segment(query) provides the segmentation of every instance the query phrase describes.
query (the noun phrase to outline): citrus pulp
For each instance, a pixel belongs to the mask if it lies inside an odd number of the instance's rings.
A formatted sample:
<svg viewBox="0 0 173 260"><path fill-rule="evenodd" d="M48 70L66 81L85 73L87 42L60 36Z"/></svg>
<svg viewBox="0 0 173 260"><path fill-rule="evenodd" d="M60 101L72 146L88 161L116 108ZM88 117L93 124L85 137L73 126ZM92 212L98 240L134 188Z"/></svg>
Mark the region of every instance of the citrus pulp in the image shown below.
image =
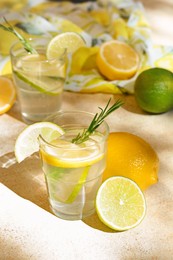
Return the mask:
<svg viewBox="0 0 173 260"><path fill-rule="evenodd" d="M99 70L104 76L110 80L122 80L131 78L137 71L139 64L139 57L136 51L129 45L119 41L113 40L104 43L101 46L97 56L96 62Z"/></svg>
<svg viewBox="0 0 173 260"><path fill-rule="evenodd" d="M101 221L109 227L115 230L120 231L127 230L136 226L142 221L145 215L146 211L146 204L144 196L142 192L136 183L129 179L124 177L116 176L117 177L112 177L106 180L100 187L97 194L96 199L96 209L99 217Z"/></svg>
<svg viewBox="0 0 173 260"><path fill-rule="evenodd" d="M15 143L15 156L18 162L24 161L23 160L39 150L39 145L38 138L41 134L46 141L50 141L55 139L65 132L57 125L53 123L49 122L38 122L40 123L35 123L26 127L19 135Z"/></svg>
<svg viewBox="0 0 173 260"><path fill-rule="evenodd" d="M65 51L68 53L73 53L78 49L81 47L86 45L85 41L84 40L80 35L80 34L73 32L67 32L59 34L52 39L49 43L47 47L47 58L50 59L58 58L62 55L63 55Z"/></svg>
<svg viewBox="0 0 173 260"><path fill-rule="evenodd" d="M1 75L0 80L0 114L2 114L6 112L11 108L15 101L16 97L16 93L15 88L12 82L9 78L3 77Z"/></svg>

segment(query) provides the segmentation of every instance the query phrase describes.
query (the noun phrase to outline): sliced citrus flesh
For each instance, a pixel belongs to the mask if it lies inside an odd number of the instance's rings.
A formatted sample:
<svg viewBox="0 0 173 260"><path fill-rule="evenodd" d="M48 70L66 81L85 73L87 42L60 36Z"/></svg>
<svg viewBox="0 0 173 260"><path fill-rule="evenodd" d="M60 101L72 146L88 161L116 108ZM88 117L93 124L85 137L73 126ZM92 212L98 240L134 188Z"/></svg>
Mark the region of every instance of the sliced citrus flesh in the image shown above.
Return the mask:
<svg viewBox="0 0 173 260"><path fill-rule="evenodd" d="M137 184L131 180L127 178L119 176L115 176L108 179L101 185L98 191L96 198L96 209L98 216L103 223L109 227L117 231L122 231L130 229L136 227L143 219L146 213L146 204L144 196L142 192Z"/></svg>
<svg viewBox="0 0 173 260"><path fill-rule="evenodd" d="M82 173L80 178L77 183L74 187L70 195L66 201L64 202L67 203L69 204L74 202L74 201L77 197L81 189L86 181L90 168L90 166L86 166L88 167L85 167Z"/></svg>
<svg viewBox="0 0 173 260"><path fill-rule="evenodd" d="M9 78L4 77L0 77L0 114L2 114L6 112L11 108L15 101L16 97L16 93L15 88L12 82Z"/></svg>
<svg viewBox="0 0 173 260"><path fill-rule="evenodd" d="M63 90L62 86L64 85L64 78L53 78L44 76L40 79L36 77L34 77L32 78L25 74L20 72L20 73L16 71L13 73L21 80L28 84L35 89L40 92L43 93L50 95L56 95L60 94Z"/></svg>
<svg viewBox="0 0 173 260"><path fill-rule="evenodd" d="M49 61L47 60L45 55L37 54L32 54L21 58L18 63L17 65L18 69L14 71L14 74L21 80L30 85L30 86L43 93L51 95L56 95L60 94L63 90L63 87L65 79L65 70L64 63L61 61L55 61L57 60ZM32 70L35 65L36 69L34 71Z"/></svg>
<svg viewBox="0 0 173 260"><path fill-rule="evenodd" d="M103 154L97 155L98 156L91 158L93 159L88 159L86 156L86 160L81 160L81 158L67 159L58 158L58 157L51 155L47 153L45 153L42 149L41 153L42 155L42 159L47 163L53 166L55 166L65 168L72 168L85 167L93 164L98 162L103 158ZM79 149L78 153L80 151Z"/></svg>
<svg viewBox="0 0 173 260"><path fill-rule="evenodd" d="M85 40L78 34L74 32L67 32L59 34L52 39L49 43L47 47L47 52L46 54L48 59L52 59L57 58L64 54L65 52L68 53L73 53L78 49L81 47L86 45Z"/></svg>
<svg viewBox="0 0 173 260"><path fill-rule="evenodd" d="M123 80L128 79L134 76L138 69L139 65L139 57L137 52L129 45L123 42L121 42L116 40L112 40L102 44L98 53L96 60L99 71L107 78L110 80Z"/></svg>
<svg viewBox="0 0 173 260"><path fill-rule="evenodd" d="M62 183L67 181L68 176L68 183L74 183L74 185L70 191L69 195L64 199L63 203L71 204L75 200L86 181L88 175L92 165L98 163L102 159L104 155L100 145L92 141L94 140L99 142L103 137L98 134L92 135L93 140L86 141L81 145L75 144L68 140L63 138L63 136L50 142L50 145L41 145L40 154L43 161L43 170L45 163L49 165L48 167L56 167L55 171L53 171L53 175L48 173L46 176L48 180L52 178L58 182L59 178ZM70 170L74 169L74 174L76 169L80 168L81 173L75 181L75 175L67 174ZM61 177L58 173L58 168L61 168L61 172L64 172ZM80 130L75 131L78 133Z"/></svg>
<svg viewBox="0 0 173 260"><path fill-rule="evenodd" d="M21 132L16 140L15 145L15 156L17 160L19 163L31 155L39 150L39 143L38 138L40 134L47 142L49 142L57 138L65 132L57 125L53 123L49 122L40 122L28 126Z"/></svg>
<svg viewBox="0 0 173 260"><path fill-rule="evenodd" d="M80 145L74 144L68 141L57 139L58 140L54 140L50 143L54 146L55 149L51 149L48 147L40 150L41 154L43 160L50 165L58 167L67 168L73 168L86 167L96 163L103 159L104 154L100 151L100 147L95 145L87 148L87 142L82 145L86 145L86 147L84 146L80 147Z"/></svg>

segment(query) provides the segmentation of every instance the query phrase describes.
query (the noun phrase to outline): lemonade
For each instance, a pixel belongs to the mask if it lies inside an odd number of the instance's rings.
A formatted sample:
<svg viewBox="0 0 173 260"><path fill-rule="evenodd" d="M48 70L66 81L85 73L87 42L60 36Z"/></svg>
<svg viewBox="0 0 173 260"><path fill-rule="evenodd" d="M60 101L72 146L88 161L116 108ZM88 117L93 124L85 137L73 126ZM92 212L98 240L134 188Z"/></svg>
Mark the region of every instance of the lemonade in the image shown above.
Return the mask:
<svg viewBox="0 0 173 260"><path fill-rule="evenodd" d="M102 175L105 168L106 143L106 139L108 131L106 123L91 135L88 140L79 144L71 143L74 137L85 129L87 125L87 118L91 119L91 116L83 112L69 112L64 115L62 114L55 119L54 124L56 121L59 126L63 116L66 123L63 128L65 133L58 138L48 143L41 136L39 137L40 147L40 153L42 161L42 166L45 176L49 197L50 204L53 212L60 218L71 220L76 219L81 219L92 214L95 210L95 200L97 191L102 181ZM78 124L76 119L80 120ZM71 122L68 121L71 117Z"/></svg>
<svg viewBox="0 0 173 260"><path fill-rule="evenodd" d="M40 156L47 186L48 194L51 207L55 215L63 219L72 220L81 219L92 214L95 210L95 203L96 195L102 181L102 177L106 164L107 142L109 132L109 128L105 120L107 116L120 107L124 103L120 100L118 100L112 105L110 105L111 99L109 100L104 108L99 107L100 111L99 113L93 114L82 111L61 111L49 117L46 122L40 122L27 126L20 134L16 140L14 149L16 160L19 163L36 152L40 151Z"/></svg>
<svg viewBox="0 0 173 260"><path fill-rule="evenodd" d="M13 71L13 78L16 86L17 92L18 97L21 109L22 116L25 122L30 124L39 121L41 121L49 115L61 109L62 96L65 79L65 55L63 55L59 58L47 60L45 53L46 53L46 45L49 39L36 39L32 41L32 45L36 48L37 52L36 54L30 54L22 47L21 43L18 43L13 46L11 50L11 56Z"/></svg>

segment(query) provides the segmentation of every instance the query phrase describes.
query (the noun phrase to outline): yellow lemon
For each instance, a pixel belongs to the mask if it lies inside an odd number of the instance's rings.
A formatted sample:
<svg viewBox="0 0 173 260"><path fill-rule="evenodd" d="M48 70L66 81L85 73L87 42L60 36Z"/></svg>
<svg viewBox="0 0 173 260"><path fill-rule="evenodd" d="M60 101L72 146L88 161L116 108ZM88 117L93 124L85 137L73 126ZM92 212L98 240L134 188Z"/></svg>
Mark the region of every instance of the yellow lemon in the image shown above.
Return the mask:
<svg viewBox="0 0 173 260"><path fill-rule="evenodd" d="M15 101L16 97L16 93L15 88L12 82L9 78L4 77L0 77L0 114L2 114L6 112L11 108Z"/></svg>
<svg viewBox="0 0 173 260"><path fill-rule="evenodd" d="M96 61L99 70L104 76L110 80L123 80L128 79L135 75L139 66L139 57L136 51L131 47L127 44L119 41L113 40L103 43L102 44L98 53Z"/></svg>
<svg viewBox="0 0 173 260"><path fill-rule="evenodd" d="M123 176L128 178L136 182L141 189L143 190L147 189L151 185L157 183L158 179L159 161L158 157L156 153L150 145L146 141L139 137L130 133L124 132L115 132L109 134L108 141L108 146L107 165L103 175L103 181L110 177L115 176Z"/></svg>
<svg viewBox="0 0 173 260"><path fill-rule="evenodd" d="M71 74L76 74L81 73L81 72L90 70L95 69L97 68L96 63L96 56L98 52L98 47L90 47L84 46L80 48L75 52L74 53L72 57Z"/></svg>

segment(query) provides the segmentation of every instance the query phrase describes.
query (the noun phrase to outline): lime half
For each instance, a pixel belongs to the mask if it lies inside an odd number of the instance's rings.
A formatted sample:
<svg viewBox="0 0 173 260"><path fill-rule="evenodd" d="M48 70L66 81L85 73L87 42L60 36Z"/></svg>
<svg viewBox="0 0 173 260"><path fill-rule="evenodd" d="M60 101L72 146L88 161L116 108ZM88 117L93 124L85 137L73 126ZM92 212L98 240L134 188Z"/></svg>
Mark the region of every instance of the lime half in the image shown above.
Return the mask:
<svg viewBox="0 0 173 260"><path fill-rule="evenodd" d="M146 211L146 204L144 196L142 192L136 183L129 179L124 177L116 176L110 178L103 182L98 191L96 199L96 209L99 217L102 222L109 227L115 230L120 231L127 230L132 228L138 225L143 219L145 215Z"/></svg>
<svg viewBox="0 0 173 260"><path fill-rule="evenodd" d="M57 125L53 123L49 122L39 122L26 127L20 134L17 139L15 143L15 154L16 158L19 163L31 155L39 150L39 147L38 138L40 134L47 142L51 142L53 140L57 138L65 132Z"/></svg>

